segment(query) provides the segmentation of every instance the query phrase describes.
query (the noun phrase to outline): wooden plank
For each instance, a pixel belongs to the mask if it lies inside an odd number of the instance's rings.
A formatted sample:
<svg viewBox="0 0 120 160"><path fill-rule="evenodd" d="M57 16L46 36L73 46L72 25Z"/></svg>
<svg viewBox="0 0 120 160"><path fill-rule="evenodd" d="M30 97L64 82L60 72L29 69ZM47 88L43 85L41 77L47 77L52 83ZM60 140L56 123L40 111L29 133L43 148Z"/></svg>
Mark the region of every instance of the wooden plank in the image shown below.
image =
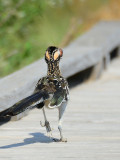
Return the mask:
<svg viewBox="0 0 120 160"><path fill-rule="evenodd" d="M120 158L120 59L112 62L108 70L104 72L103 76L97 81L92 83L88 83L81 85L75 87L70 90L71 100L67 108L64 119L63 128L64 134L68 139L68 143L59 143L53 142L44 134L46 133L45 128L40 127L39 121L43 119L42 111L37 109L32 111L28 116L19 121L13 122L8 123L0 127L0 160L6 160L10 159L25 160L29 159L30 160L34 159L36 160L40 159L41 160L54 160L59 159L64 160L72 159L79 160L119 160ZM51 124L52 128L54 128L53 132L53 136L57 138L59 137L57 126L57 110L47 110L47 117Z"/></svg>
<svg viewBox="0 0 120 160"><path fill-rule="evenodd" d="M104 57L108 57L107 54L113 49L117 46L120 45L120 22L118 21L114 21L112 22L101 22L99 23L89 31L81 36L64 49L64 56L60 63L61 69L63 74L66 78L86 69L92 66L99 66L97 65ZM41 59L30 65L8 76L4 78L0 79L0 110L3 110L14 104L16 102L32 93L35 85L40 78L46 75L47 69L47 67L44 61L44 59ZM98 72L102 72L97 70L99 69L94 69L95 72L94 75Z"/></svg>

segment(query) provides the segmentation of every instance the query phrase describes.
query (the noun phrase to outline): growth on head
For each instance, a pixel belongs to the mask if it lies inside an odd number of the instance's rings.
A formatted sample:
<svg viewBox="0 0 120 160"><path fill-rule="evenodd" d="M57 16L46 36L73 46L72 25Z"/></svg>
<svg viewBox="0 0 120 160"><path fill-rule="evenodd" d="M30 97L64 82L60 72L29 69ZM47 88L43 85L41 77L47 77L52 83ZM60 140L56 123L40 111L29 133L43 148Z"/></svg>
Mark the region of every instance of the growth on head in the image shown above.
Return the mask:
<svg viewBox="0 0 120 160"><path fill-rule="evenodd" d="M63 54L63 50L60 48L58 48L54 46L51 46L47 48L45 55L45 59L47 63L59 61Z"/></svg>
<svg viewBox="0 0 120 160"><path fill-rule="evenodd" d="M48 65L48 75L51 76L57 76L55 77L60 76L59 62L61 58L63 55L63 50L60 48L53 46L51 46L47 48L45 55L45 60Z"/></svg>

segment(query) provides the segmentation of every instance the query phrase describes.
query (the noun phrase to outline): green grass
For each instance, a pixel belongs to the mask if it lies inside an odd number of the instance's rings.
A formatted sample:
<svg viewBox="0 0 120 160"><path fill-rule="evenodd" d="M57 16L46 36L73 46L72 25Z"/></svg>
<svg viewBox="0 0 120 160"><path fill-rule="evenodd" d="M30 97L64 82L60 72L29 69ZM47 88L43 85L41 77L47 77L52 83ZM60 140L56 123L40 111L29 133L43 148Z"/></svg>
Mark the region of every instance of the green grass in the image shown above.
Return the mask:
<svg viewBox="0 0 120 160"><path fill-rule="evenodd" d="M6 4L4 0L1 1L0 12L1 15L0 20L0 50L0 78L11 73L37 60L43 56L47 47L51 45L59 46L65 37L65 36L69 30L71 23L72 18L78 19L82 19L83 22L89 14L94 12L98 8L108 2L110 0L82 0L84 1L76 0L68 0L64 1L63 0L64 4L60 3L63 1L55 0L51 0L47 1L37 0L22 1L23 3L18 6L16 10L15 9L20 1L16 0L6 0ZM82 33L83 27L83 23L79 27L79 33L75 34L73 38L77 36ZM7 19L5 22L5 20L8 15L12 15ZM15 11L12 14L11 11ZM54 4L51 3L54 2Z"/></svg>

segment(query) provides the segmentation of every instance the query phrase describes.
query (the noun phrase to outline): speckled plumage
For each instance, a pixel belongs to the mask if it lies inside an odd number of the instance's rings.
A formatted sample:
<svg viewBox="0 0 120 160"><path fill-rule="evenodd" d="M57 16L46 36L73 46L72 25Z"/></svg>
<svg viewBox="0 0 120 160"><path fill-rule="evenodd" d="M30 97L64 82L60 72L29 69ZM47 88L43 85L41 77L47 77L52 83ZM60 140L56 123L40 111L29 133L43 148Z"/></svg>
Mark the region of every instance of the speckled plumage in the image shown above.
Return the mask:
<svg viewBox="0 0 120 160"><path fill-rule="evenodd" d="M50 101L49 105L47 106L50 108L59 107L59 106L63 101L67 101L68 99L68 95L69 93L68 88L68 84L66 80L61 76L57 77L47 76L39 80L39 82L38 82L36 87L35 92L40 90L43 91L47 92L48 94L52 95Z"/></svg>
<svg viewBox="0 0 120 160"><path fill-rule="evenodd" d="M61 125L62 121L63 114L65 110L69 97L69 93L68 84L66 80L61 75L61 73L59 67L59 62L63 54L63 53L62 49L60 49L54 46L50 46L46 51L45 56L45 60L48 65L48 67L47 76L40 79L37 84L35 88L34 93L30 96L20 101L4 111L0 112L0 121L5 121L6 117L9 121L11 118L11 117L23 112L28 109L30 109L36 107L39 109L42 108L45 120L45 124L44 125L40 124L43 126L45 126L48 134L50 135L51 134L51 130L49 122L48 122L45 114L45 110L44 106L48 108L58 108L59 114L59 121L58 128L60 132L60 139L61 141L65 141L67 140L63 138Z"/></svg>

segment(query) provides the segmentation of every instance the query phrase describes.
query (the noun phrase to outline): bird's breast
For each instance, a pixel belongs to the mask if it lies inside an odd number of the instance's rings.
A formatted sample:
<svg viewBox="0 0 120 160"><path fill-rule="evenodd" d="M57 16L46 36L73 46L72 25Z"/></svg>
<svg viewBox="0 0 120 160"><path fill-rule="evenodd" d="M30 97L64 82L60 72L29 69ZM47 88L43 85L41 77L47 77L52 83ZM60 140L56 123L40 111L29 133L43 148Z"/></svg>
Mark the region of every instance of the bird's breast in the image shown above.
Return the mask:
<svg viewBox="0 0 120 160"><path fill-rule="evenodd" d="M54 97L52 96L54 95L50 94L50 98L46 100L45 101L45 107L49 108L49 103L50 105L51 99Z"/></svg>

